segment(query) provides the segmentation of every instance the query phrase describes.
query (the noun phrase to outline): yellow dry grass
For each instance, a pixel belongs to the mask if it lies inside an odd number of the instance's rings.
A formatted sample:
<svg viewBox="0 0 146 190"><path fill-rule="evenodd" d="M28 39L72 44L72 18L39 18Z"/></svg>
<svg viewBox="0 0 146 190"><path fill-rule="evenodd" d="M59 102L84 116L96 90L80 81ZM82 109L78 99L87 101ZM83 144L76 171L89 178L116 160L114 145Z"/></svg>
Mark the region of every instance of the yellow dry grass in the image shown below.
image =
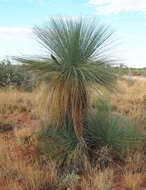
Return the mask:
<svg viewBox="0 0 146 190"><path fill-rule="evenodd" d="M55 170L56 166L54 162L48 162L46 166L48 167L44 168L43 168L36 162L33 163L28 165L24 160L16 158L14 160L11 155L13 150L13 146L9 144L6 144L4 141L0 140L0 152L3 152L0 156L0 181L4 180L3 181L3 185L5 189L2 190L16 190L20 189L25 190L23 189L30 190L39 190L44 187L44 189L48 187L48 188L55 187L56 183L56 172ZM1 188L1 182L0 184L0 190Z"/></svg>
<svg viewBox="0 0 146 190"><path fill-rule="evenodd" d="M134 190L140 190L140 185L142 180L142 176L144 176L140 173L138 173L134 174L129 172L125 172L124 177L125 186L129 189Z"/></svg>
<svg viewBox="0 0 146 190"><path fill-rule="evenodd" d="M28 164L24 160L16 158L17 159L11 159L11 154L13 150L13 145L7 143L2 139L0 139L0 189L5 190L41 190L39 189L48 190L47 189L63 190L63 183L62 178L58 178L56 174L56 166L53 161L47 162L44 168L37 162ZM114 112L119 113L127 117L137 118L145 125L144 115L146 111L146 80L139 81L138 79L130 84L123 81L118 81L119 93L111 95L111 102L112 108ZM0 113L1 115L5 114L16 113L16 114L23 111L29 111L34 114L39 114L39 105L41 101L40 98L41 92L38 90L31 93L17 91L17 90L10 89L6 91L0 90ZM91 168L87 175L83 177L77 182L71 181L67 186L69 190L78 190L79 188L82 190L103 190L112 189L113 183L114 174L114 170L110 168L105 170L101 171ZM146 170L144 167L144 165L142 153L138 153L131 157L130 156L126 166L123 170L123 182L126 188L133 190L139 190L141 187L142 178L146 175ZM14 136L22 140L32 135L35 130L27 127L20 129L14 129ZM3 188L1 185L3 181Z"/></svg>
<svg viewBox="0 0 146 190"><path fill-rule="evenodd" d="M133 115L139 111L143 111L145 106L146 87L146 80L141 80L143 81L137 80L132 82L134 83L133 84L129 86L125 81L120 81L118 82L118 86L119 92L114 95L113 93L111 100L111 104L116 106L123 111L123 114L127 114L132 116ZM127 109L127 113L126 111Z"/></svg>
<svg viewBox="0 0 146 190"><path fill-rule="evenodd" d="M19 90L11 89L5 91L1 90L0 91L0 114L19 113L24 111L28 111L35 115L37 115L42 119L44 119L49 118L48 123L52 116L51 114L50 117L48 113L49 105L49 101L48 104L44 103L44 99L45 100L50 97L47 94L48 89L44 84L39 88L32 93L17 91ZM113 112L116 112L128 117L138 118L144 122L144 116L146 119L146 80L135 80L129 79L133 81L132 82L118 81L117 85L118 91L118 92L114 94L106 92L106 95L111 97L111 101L112 109ZM91 105L95 104L98 96L98 93L94 92L90 94L92 94ZM57 111L55 107L51 110L54 116ZM46 92L44 92L45 90L46 88ZM44 109L41 108L43 107Z"/></svg>
<svg viewBox="0 0 146 190"><path fill-rule="evenodd" d="M31 104L31 103L33 99L33 94L24 92L20 92L20 91L13 89L9 89L11 90L0 90L0 113L4 114L11 113L16 112L14 111L20 112L25 111L29 111Z"/></svg>
<svg viewBox="0 0 146 190"><path fill-rule="evenodd" d="M32 136L33 134L36 130L35 128L25 127L21 129L14 128L14 134L16 138L21 139L25 139Z"/></svg>
<svg viewBox="0 0 146 190"><path fill-rule="evenodd" d="M140 123L140 127L145 128L146 126L146 79L144 80L134 80L130 79L133 81L129 83L130 82L120 81L118 83L118 93L114 94L111 95L111 103L112 111L119 114L124 115L122 116L127 117L135 120L139 122Z"/></svg>
<svg viewBox="0 0 146 190"><path fill-rule="evenodd" d="M106 190L111 189L116 185L113 183L114 175L114 169L108 168L104 170L99 170L95 168L89 168L88 173L80 177L78 176L79 181L75 181L72 177L65 185L62 175L63 177L63 172L61 177L57 177L56 166L55 162L50 161L46 163L44 168L37 162L29 164L23 160L19 159L11 159L10 155L10 151L12 151L12 146L7 144L2 140L0 140L0 151L4 153L0 155L0 188L3 187L3 190L39 190L41 189L46 190L50 189L51 190L65 190L67 186L67 190L80 190L78 189L85 190ZM128 164L123 170L123 180L124 187L128 188L132 190L140 190L143 175L144 176L143 172L139 173L133 170L133 167L138 168L141 161L141 154L137 154L133 159L129 158ZM3 182L3 186L1 186L2 180ZM121 190L122 188L123 186L121 186Z"/></svg>

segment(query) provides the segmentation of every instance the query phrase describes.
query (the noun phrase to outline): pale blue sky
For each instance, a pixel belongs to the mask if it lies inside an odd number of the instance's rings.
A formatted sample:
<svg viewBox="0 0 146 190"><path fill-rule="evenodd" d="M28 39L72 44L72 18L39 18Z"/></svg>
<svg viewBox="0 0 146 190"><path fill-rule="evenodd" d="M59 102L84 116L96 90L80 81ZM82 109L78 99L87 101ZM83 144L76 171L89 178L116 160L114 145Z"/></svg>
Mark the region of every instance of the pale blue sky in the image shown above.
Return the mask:
<svg viewBox="0 0 146 190"><path fill-rule="evenodd" d="M30 55L40 53L40 50L32 36L31 29L34 25L46 24L50 16L64 16L68 17L87 16L93 17L96 16L100 18L104 22L110 24L115 31L115 36L120 40L120 46L117 47L114 56L120 58L124 61L122 62L129 66L136 67L146 67L146 0L79 0L0 0L0 60L6 56L21 55Z"/></svg>

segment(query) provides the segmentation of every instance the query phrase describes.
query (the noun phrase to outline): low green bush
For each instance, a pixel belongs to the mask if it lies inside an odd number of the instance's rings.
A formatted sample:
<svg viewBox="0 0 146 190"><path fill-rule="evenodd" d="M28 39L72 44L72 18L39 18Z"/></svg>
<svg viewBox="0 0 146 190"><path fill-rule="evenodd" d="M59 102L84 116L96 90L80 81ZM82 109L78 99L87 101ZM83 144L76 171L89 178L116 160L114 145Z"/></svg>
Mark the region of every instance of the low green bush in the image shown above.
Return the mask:
<svg viewBox="0 0 146 190"><path fill-rule="evenodd" d="M114 150L114 151L123 152L127 150L128 149L132 151L133 149L138 148L142 141L143 137L143 135L142 135L137 127L138 126L134 126L129 122L125 122L122 117L112 115L108 118L105 118L102 114L98 114L98 115L91 116L89 120L88 121L88 126L86 130L86 131L88 142L91 146L92 144L97 147L94 148L99 148L105 146L106 146Z"/></svg>
<svg viewBox="0 0 146 190"><path fill-rule="evenodd" d="M85 129L85 133L87 144L88 142L89 147L92 147L92 152L94 148L96 150L106 146L107 147L114 151L119 153L120 155L123 151L123 153L127 151L133 151L140 148L143 142L144 138L144 136L139 128L137 123L133 121L128 120L117 114L112 114L110 107L101 99L99 103L93 113L88 116L88 124Z"/></svg>
<svg viewBox="0 0 146 190"><path fill-rule="evenodd" d="M7 132L8 131L12 131L14 128L13 124L9 122L0 122L0 133Z"/></svg>
<svg viewBox="0 0 146 190"><path fill-rule="evenodd" d="M0 62L0 88L6 88L10 86L14 86L12 87L27 91L32 91L32 90L35 86L35 76L23 70L22 69L20 65L12 65L10 61L6 60Z"/></svg>

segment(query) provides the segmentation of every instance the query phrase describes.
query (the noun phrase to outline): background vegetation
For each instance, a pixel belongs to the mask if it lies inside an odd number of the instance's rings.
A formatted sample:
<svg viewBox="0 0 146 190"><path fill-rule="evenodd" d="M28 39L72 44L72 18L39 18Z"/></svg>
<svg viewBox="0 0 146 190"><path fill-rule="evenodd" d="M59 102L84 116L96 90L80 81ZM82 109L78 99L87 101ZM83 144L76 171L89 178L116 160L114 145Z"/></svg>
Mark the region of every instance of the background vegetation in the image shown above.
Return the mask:
<svg viewBox="0 0 146 190"><path fill-rule="evenodd" d="M5 89L11 86L11 87L26 91L32 91L33 87L35 87L35 80L34 82L35 76L27 72L22 69L22 66L18 65L14 65L10 63L12 62L8 60L4 60L0 62L0 87L4 89Z"/></svg>

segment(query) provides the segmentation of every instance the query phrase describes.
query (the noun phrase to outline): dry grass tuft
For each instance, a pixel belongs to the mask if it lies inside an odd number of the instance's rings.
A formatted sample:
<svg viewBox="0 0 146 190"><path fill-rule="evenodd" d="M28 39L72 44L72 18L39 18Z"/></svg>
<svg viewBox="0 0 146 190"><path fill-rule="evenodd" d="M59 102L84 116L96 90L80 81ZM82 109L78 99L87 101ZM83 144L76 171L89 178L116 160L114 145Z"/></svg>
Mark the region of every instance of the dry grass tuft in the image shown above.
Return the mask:
<svg viewBox="0 0 146 190"><path fill-rule="evenodd" d="M136 173L134 174L130 172L125 172L124 177L124 182L126 187L131 190L140 190L141 180L142 182L142 176L144 176L140 173Z"/></svg>
<svg viewBox="0 0 146 190"><path fill-rule="evenodd" d="M21 186L23 190L40 190L41 188L44 190L56 188L57 183L56 176L56 166L54 162L49 162L47 163L45 168L42 168L37 161L29 165L23 160L16 158L15 159L11 157L11 151L13 151L12 147L11 146L6 144L1 141L0 144L0 149L3 153L0 157L0 179L3 180L3 185L5 185L8 190L17 190L19 185ZM1 190L1 185L0 188Z"/></svg>
<svg viewBox="0 0 146 190"><path fill-rule="evenodd" d="M35 128L25 127L21 129L19 129L15 128L14 130L14 134L16 138L24 140L32 136L36 130Z"/></svg>

